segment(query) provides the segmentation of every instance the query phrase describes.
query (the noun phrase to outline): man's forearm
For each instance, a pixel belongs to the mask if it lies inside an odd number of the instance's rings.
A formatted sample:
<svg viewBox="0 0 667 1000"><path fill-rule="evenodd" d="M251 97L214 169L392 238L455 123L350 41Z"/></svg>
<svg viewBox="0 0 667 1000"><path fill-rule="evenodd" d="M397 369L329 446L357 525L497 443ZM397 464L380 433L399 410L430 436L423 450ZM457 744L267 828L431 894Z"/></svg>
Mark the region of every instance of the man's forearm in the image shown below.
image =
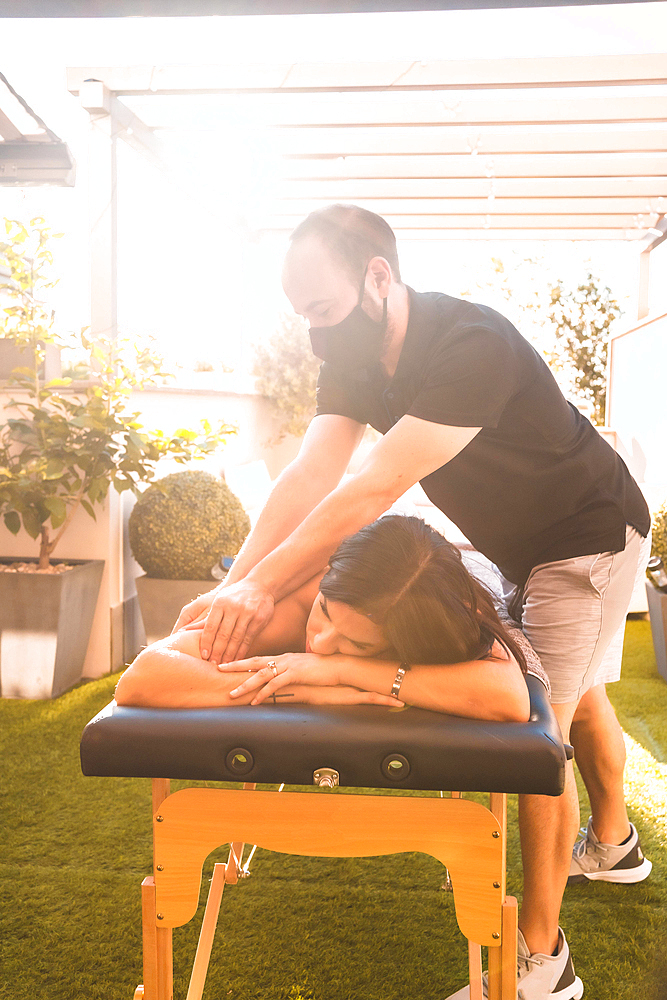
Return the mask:
<svg viewBox="0 0 667 1000"><path fill-rule="evenodd" d="M291 464L278 479L255 525L241 549L224 581L225 586L240 581L265 557L285 541L336 484L313 475Z"/></svg>
<svg viewBox="0 0 667 1000"><path fill-rule="evenodd" d="M325 565L342 540L348 537L383 514L397 498L384 490L377 489L371 475L359 473L324 498L287 539L263 559L247 574L248 578L272 595L276 602L302 585Z"/></svg>

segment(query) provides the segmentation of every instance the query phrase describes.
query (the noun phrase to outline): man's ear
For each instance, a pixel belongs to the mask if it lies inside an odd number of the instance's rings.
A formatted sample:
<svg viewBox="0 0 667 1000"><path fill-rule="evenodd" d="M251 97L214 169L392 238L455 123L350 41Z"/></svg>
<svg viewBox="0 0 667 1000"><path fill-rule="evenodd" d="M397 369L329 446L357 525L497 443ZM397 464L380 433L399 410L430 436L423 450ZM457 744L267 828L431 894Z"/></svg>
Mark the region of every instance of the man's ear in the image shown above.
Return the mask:
<svg viewBox="0 0 667 1000"><path fill-rule="evenodd" d="M385 258L378 256L371 259L368 265L368 272L372 275L373 281L379 292L388 292L388 287L392 279L392 274L391 267Z"/></svg>

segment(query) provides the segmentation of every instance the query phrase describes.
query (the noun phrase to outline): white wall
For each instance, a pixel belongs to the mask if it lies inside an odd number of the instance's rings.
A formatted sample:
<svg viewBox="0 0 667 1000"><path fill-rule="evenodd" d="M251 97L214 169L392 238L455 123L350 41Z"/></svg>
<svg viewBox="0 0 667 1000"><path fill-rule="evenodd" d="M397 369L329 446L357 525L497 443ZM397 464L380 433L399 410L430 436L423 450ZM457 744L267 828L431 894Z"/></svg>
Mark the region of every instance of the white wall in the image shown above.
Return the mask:
<svg viewBox="0 0 667 1000"><path fill-rule="evenodd" d="M667 313L662 313L616 335L611 339L608 384L607 423L615 433L617 450L644 491L650 507L654 510L667 499Z"/></svg>

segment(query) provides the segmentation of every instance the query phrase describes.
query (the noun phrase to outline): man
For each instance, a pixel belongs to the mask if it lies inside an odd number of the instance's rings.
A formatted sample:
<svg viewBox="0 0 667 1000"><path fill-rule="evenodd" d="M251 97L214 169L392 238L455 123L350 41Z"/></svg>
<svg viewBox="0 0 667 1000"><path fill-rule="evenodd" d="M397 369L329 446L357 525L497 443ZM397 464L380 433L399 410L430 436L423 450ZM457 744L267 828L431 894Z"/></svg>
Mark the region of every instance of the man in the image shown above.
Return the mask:
<svg viewBox="0 0 667 1000"><path fill-rule="evenodd" d="M519 978L525 1000L570 1000L583 994L558 919L563 892L568 878L631 882L645 878L650 869L626 813L623 795L624 746L621 731L605 691L605 683L618 679L625 617L635 581L648 559L650 518L643 496L622 461L584 417L564 399L543 360L506 319L487 307L433 293L419 294L402 284L393 231L382 218L354 206L336 205L312 214L293 233L282 282L294 309L309 322L314 353L324 361L318 383L317 410L296 460L282 474L223 586L185 607L176 626L207 617L201 640L202 657L218 662L242 658L252 638L271 617L273 604L319 570L342 539L376 518L418 480L429 496L502 571L513 607L522 613L524 629L551 679L553 707L565 741L571 740L593 809L586 836L572 851L579 822L573 767L568 764L565 793L559 798L524 796L519 801L525 896L520 917ZM355 475L338 485L368 422L384 434Z"/></svg>

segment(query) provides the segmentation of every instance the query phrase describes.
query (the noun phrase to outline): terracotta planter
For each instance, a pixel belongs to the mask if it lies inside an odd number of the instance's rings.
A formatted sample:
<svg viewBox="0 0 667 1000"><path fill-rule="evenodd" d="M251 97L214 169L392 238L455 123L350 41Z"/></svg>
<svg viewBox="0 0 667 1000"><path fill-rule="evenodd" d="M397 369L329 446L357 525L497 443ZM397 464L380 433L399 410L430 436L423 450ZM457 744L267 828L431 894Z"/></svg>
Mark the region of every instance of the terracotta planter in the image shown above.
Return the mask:
<svg viewBox="0 0 667 1000"><path fill-rule="evenodd" d="M647 580L646 589L653 642L658 672L667 682L667 593L660 590Z"/></svg>
<svg viewBox="0 0 667 1000"><path fill-rule="evenodd" d="M147 644L170 634L183 606L201 594L209 591L216 587L218 582L212 579L202 581L196 580L171 580L150 578L144 575L135 579L140 607L146 634Z"/></svg>
<svg viewBox="0 0 667 1000"><path fill-rule="evenodd" d="M13 698L48 699L58 696L81 678L104 566L104 560L68 560L69 569L58 574L18 573L0 573L0 693L2 697ZM0 563L6 564L20 561L37 563L36 559L3 558Z"/></svg>

